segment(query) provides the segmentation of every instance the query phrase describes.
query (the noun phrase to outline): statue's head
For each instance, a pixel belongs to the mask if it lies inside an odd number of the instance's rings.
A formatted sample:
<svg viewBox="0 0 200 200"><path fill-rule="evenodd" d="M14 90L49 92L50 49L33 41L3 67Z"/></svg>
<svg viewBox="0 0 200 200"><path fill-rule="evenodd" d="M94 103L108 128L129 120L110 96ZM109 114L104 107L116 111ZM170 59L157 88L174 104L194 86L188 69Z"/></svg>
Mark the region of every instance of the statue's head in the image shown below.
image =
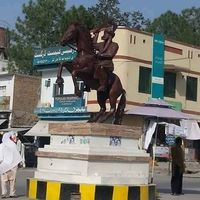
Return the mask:
<svg viewBox="0 0 200 200"><path fill-rule="evenodd" d="M64 34L61 40L60 44L63 46L64 46L68 43L73 43L77 36L78 31L77 27L80 25L77 23L73 23L70 25L69 26L67 30Z"/></svg>
<svg viewBox="0 0 200 200"><path fill-rule="evenodd" d="M113 25L112 25L108 27L107 26L104 30L104 35L102 36L102 40L106 40L111 39L115 36L115 31L117 27L115 24Z"/></svg>

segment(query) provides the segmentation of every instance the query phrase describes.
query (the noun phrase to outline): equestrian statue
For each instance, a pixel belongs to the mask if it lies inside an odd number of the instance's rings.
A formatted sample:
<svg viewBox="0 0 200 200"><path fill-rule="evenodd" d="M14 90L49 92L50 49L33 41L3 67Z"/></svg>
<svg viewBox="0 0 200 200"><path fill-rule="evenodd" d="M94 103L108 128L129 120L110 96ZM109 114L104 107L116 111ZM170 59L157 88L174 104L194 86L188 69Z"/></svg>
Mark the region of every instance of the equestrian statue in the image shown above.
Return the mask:
<svg viewBox="0 0 200 200"><path fill-rule="evenodd" d="M68 45L72 48L71 44L75 44L76 48L77 54L76 58L70 63L69 62L61 63L58 71L56 83L57 83L59 87L63 86L64 81L62 77L62 72L63 66L71 73L75 88L75 94L78 96L82 95L78 85L78 79L83 81L85 86L85 90L89 92L92 88L97 91L97 101L100 107L100 110L96 116L89 120L89 122L97 122L101 123L105 121L112 116L113 118L113 124L121 124L122 118L126 104L126 93L122 86L121 82L118 76L113 72L114 68L114 65L112 60L116 54L118 50L118 44L112 41L112 39L115 35L115 31L117 27L115 24L112 24L103 28L96 28L90 31L82 25L78 23L72 23L68 28L61 40L61 45L64 46ZM101 30L104 30L104 33L102 37L102 42L97 42L99 34ZM106 102L109 98L110 110L107 114L106 109ZM117 100L119 96L120 98L117 109L116 108ZM91 32L94 36L92 38Z"/></svg>

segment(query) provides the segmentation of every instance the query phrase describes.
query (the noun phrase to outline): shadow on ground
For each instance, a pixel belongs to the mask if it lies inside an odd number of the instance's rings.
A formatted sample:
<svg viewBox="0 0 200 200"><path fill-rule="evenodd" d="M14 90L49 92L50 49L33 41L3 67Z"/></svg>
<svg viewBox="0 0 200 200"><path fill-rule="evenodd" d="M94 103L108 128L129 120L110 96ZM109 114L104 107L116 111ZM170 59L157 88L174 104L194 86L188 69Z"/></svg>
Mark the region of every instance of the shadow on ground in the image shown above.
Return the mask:
<svg viewBox="0 0 200 200"><path fill-rule="evenodd" d="M200 194L200 191L197 190L183 189L183 193L186 194ZM162 188L158 188L158 192L161 193L166 194L170 194L171 192L171 190L170 189Z"/></svg>

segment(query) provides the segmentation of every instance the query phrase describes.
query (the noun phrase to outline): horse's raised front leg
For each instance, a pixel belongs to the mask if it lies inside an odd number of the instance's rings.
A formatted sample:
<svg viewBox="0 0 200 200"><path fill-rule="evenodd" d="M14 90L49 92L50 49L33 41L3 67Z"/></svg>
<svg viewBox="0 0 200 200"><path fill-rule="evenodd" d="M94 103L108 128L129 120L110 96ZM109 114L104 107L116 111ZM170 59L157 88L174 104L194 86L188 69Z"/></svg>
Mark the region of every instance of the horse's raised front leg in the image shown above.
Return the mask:
<svg viewBox="0 0 200 200"><path fill-rule="evenodd" d="M79 88L79 86L77 80L77 71L75 70L73 70L71 74L72 76L73 84L74 82L75 94L80 97L81 97L81 93L82 94Z"/></svg>
<svg viewBox="0 0 200 200"><path fill-rule="evenodd" d="M56 83L58 84L59 88L63 87L64 81L64 79L62 77L63 63L60 63L57 75Z"/></svg>

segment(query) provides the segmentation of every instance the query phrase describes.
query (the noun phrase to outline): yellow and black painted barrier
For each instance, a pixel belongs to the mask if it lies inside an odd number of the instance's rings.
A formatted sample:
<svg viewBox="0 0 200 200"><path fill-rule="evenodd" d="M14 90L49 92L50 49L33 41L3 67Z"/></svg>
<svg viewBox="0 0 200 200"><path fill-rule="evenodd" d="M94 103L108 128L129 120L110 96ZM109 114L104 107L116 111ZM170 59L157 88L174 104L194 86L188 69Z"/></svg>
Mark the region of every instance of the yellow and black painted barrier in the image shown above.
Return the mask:
<svg viewBox="0 0 200 200"><path fill-rule="evenodd" d="M151 184L152 185L129 186L116 185L112 186L91 185L87 184L70 184L58 182L33 179L32 178L27 180L27 195L29 199L50 200L73 200L77 199L84 200L156 200L156 189L155 185Z"/></svg>

